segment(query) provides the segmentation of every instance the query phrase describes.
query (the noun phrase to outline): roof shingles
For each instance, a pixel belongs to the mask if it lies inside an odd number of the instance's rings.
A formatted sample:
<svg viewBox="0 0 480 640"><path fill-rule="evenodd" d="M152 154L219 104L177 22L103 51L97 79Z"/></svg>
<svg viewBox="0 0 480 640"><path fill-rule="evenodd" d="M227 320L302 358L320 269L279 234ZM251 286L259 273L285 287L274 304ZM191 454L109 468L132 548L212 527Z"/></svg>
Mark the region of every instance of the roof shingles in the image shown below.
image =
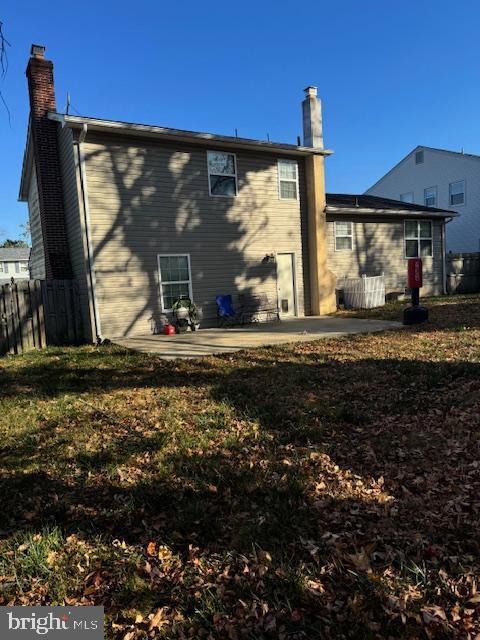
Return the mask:
<svg viewBox="0 0 480 640"><path fill-rule="evenodd" d="M402 215L433 215L436 217L455 217L459 215L454 211L442 209L380 197L362 194L361 195L351 194L326 194L327 212L332 211L338 212L343 210L350 213L358 211L364 213L366 209L373 214L377 213L387 213L393 215L397 214Z"/></svg>
<svg viewBox="0 0 480 640"><path fill-rule="evenodd" d="M6 247L4 248L0 248L0 262L22 261L29 260L30 252L30 247Z"/></svg>

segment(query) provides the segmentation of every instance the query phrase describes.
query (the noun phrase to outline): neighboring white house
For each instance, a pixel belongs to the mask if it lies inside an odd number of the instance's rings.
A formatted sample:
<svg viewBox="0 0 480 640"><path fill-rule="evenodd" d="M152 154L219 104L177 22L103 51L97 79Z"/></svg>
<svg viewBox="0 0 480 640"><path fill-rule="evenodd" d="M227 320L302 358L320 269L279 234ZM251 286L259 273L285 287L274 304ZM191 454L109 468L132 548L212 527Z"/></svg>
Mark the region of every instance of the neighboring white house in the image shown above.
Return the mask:
<svg viewBox="0 0 480 640"><path fill-rule="evenodd" d="M7 248L0 248L0 284L5 283L10 281L12 277L18 280L30 279L29 267L30 248L12 247Z"/></svg>
<svg viewBox="0 0 480 640"><path fill-rule="evenodd" d="M418 146L364 193L373 195L455 211L460 215L446 226L446 239L447 251L460 252L480 252L480 156L422 146Z"/></svg>

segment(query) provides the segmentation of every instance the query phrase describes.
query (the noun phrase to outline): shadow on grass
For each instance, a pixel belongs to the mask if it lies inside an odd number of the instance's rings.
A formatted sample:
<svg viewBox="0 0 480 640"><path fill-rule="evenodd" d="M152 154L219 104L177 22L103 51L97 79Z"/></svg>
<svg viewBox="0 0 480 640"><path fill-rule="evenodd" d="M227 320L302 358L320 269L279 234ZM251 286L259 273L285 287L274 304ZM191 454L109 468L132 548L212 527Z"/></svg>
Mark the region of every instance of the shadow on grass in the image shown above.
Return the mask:
<svg viewBox="0 0 480 640"><path fill-rule="evenodd" d="M88 539L120 539L143 548L153 538L169 545L186 558L192 544L210 557L248 556L256 547L271 552L276 567L256 589L255 597L264 599L288 628L311 637L370 638L376 624L384 634L401 637L405 630L397 616L387 612L389 601L407 581L405 566L424 567L425 574L438 575L439 568L464 576L479 569L480 487L478 417L480 390L480 364L469 362L437 362L388 358L343 362L324 354L320 345L297 355L286 349L269 349L257 354L175 365L118 351L94 356L102 366L87 367L80 356L72 365L69 352L55 352L47 376L41 365L25 366L8 376L2 390L3 397L30 397L33 391L46 398L74 392L181 388L202 393L214 414L222 404L230 408L236 421L257 425L258 434L236 439L230 446L168 448L172 435L161 428L140 432L121 415L92 415L106 439L98 451L73 446L86 421L92 421L91 409L86 408L58 439L61 418L43 424L41 438L32 442L31 432L1 450L2 536L23 530L39 530L47 524ZM452 600L447 588L434 582L426 586L422 602L430 604ZM323 575L325 598L313 597L304 584ZM151 584L156 604L174 602L165 595L165 585ZM291 576L301 576L298 588L286 591L285 565ZM234 611L219 592L214 597L215 606ZM410 620L414 634L423 638L423 624ZM397 587L384 578L386 570L399 575ZM132 608L143 589L129 591ZM276 637L262 628L251 637ZM292 620L291 609L301 610L301 622ZM235 600L245 595L232 584ZM117 606L114 586L109 606ZM436 637L443 637L440 623Z"/></svg>

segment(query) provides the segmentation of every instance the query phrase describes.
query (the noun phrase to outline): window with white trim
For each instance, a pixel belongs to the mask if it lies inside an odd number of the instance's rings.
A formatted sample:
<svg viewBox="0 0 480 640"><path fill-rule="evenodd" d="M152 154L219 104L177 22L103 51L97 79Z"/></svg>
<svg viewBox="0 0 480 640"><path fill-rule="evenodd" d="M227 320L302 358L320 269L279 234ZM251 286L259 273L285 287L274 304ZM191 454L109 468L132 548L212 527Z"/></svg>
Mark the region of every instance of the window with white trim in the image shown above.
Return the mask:
<svg viewBox="0 0 480 640"><path fill-rule="evenodd" d="M413 203L414 201L414 196L413 192L408 192L400 195L400 200L403 202L409 203Z"/></svg>
<svg viewBox="0 0 480 640"><path fill-rule="evenodd" d="M460 180L449 184L449 202L450 206L462 205L465 204L465 180Z"/></svg>
<svg viewBox="0 0 480 640"><path fill-rule="evenodd" d="M406 220L404 224L405 254L405 258L424 257L431 257L433 254L432 227L432 222L424 220Z"/></svg>
<svg viewBox="0 0 480 640"><path fill-rule="evenodd" d="M20 268L21 272L27 272L28 270L28 262L21 262L20 264Z"/></svg>
<svg viewBox="0 0 480 640"><path fill-rule="evenodd" d="M428 206L435 207L437 203L437 187L435 186L424 189L424 202L425 206Z"/></svg>
<svg viewBox="0 0 480 640"><path fill-rule="evenodd" d="M209 187L209 192L211 196L218 196L231 197L237 195L237 182L236 159L235 154L213 151L208 151L207 156Z"/></svg>
<svg viewBox="0 0 480 640"><path fill-rule="evenodd" d="M2 262L0 262L0 273L4 273L5 272L4 267L4 263Z"/></svg>
<svg viewBox="0 0 480 640"><path fill-rule="evenodd" d="M188 298L192 301L192 286L191 281L190 258L188 254L181 254L177 255L159 255L158 259L160 282L161 303L163 311L171 311L176 300Z"/></svg>
<svg viewBox="0 0 480 640"><path fill-rule="evenodd" d="M279 191L279 199L292 199L296 200L298 197L298 169L297 162L288 160L278 160L277 163L278 169Z"/></svg>
<svg viewBox="0 0 480 640"><path fill-rule="evenodd" d="M335 251L351 251L353 248L353 223L350 221L337 221L334 223L335 229Z"/></svg>

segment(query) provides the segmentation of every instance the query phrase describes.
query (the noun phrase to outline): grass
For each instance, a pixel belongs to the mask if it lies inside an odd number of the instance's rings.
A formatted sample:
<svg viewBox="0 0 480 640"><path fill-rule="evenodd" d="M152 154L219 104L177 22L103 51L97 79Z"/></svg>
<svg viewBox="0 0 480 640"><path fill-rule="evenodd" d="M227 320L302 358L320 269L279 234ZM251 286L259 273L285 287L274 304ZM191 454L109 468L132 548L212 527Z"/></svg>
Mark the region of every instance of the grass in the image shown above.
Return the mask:
<svg viewBox="0 0 480 640"><path fill-rule="evenodd" d="M0 604L100 604L106 608L108 637L223 638L468 638L480 633L477 585L480 572L480 433L480 295L429 300L431 323L394 332L263 349L194 361L168 362L112 346L53 349L0 360L0 493L3 515L0 525ZM398 319L405 304L394 304L362 315Z"/></svg>

